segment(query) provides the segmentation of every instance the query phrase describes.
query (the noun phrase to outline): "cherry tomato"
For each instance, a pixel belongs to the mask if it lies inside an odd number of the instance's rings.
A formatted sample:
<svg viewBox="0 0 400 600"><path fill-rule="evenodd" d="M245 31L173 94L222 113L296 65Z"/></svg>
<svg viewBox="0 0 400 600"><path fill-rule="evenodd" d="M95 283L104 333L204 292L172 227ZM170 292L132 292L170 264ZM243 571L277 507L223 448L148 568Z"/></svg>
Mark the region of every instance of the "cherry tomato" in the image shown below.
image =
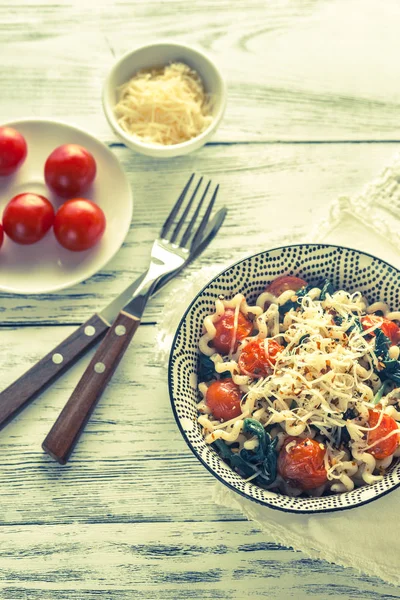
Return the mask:
<svg viewBox="0 0 400 600"><path fill-rule="evenodd" d="M362 325L364 330L368 329L371 327L378 325L382 331L391 341L395 345L400 342L400 328L395 322L380 316L375 315L371 314L372 315L367 315L361 318Z"/></svg>
<svg viewBox="0 0 400 600"><path fill-rule="evenodd" d="M104 213L100 207L91 201L83 198L77 198L66 201L59 209L56 214L54 222L54 233L59 243L64 247L73 251L83 251L89 249L99 242L105 230L106 225L106 221Z"/></svg>
<svg viewBox="0 0 400 600"><path fill-rule="evenodd" d="M7 176L13 173L21 166L27 155L27 145L23 136L16 130L10 127L0 127L0 176Z"/></svg>
<svg viewBox="0 0 400 600"><path fill-rule="evenodd" d="M240 403L242 394L239 387L229 378L213 382L209 387L206 394L206 401L207 405L211 410L214 417L220 420L227 421L241 415L241 410Z"/></svg>
<svg viewBox="0 0 400 600"><path fill-rule="evenodd" d="M271 365L275 365L276 363L277 354L279 354L285 348L275 340L273 339L267 341L267 360Z"/></svg>
<svg viewBox="0 0 400 600"><path fill-rule="evenodd" d="M3 227L5 234L15 242L22 245L27 245L35 243L42 239L52 225L54 220L54 210L52 204L43 196L30 193L24 193L16 196L7 204L3 214Z"/></svg>
<svg viewBox="0 0 400 600"><path fill-rule="evenodd" d="M0 249L3 243L4 237L3 228L1 224L0 225Z"/></svg>
<svg viewBox="0 0 400 600"><path fill-rule="evenodd" d="M230 350L233 338L235 332L234 327L235 310L227 308L224 314L215 324L216 330L216 335L212 341L213 345L218 352L222 354L228 354ZM236 351L238 346L238 342L248 336L251 332L253 328L253 323L240 312L238 313L238 323L236 333L236 339L233 351Z"/></svg>
<svg viewBox="0 0 400 600"><path fill-rule="evenodd" d="M273 280L266 288L265 291L269 292L275 296L275 297L279 297L282 293L288 290L298 291L300 289L308 285L304 279L294 276L286 275L282 275Z"/></svg>
<svg viewBox="0 0 400 600"><path fill-rule="evenodd" d="M387 439L381 441L367 451L379 460L391 456L397 448L400 439L398 435L392 435ZM367 441L368 445L373 444L393 431L398 430L398 427L396 421L388 415L384 414L381 422L377 429L368 432ZM377 423L381 412L374 410L369 410L369 426L374 427Z"/></svg>
<svg viewBox="0 0 400 600"><path fill-rule="evenodd" d="M278 473L290 484L295 487L305 490L316 488L323 484L327 481L327 473L324 464L324 458L326 450L324 446L311 438L300 438L290 436L285 440L278 457ZM295 442L287 452L286 447L290 442Z"/></svg>
<svg viewBox="0 0 400 600"><path fill-rule="evenodd" d="M78 196L88 188L94 180L96 173L96 163L91 153L81 146L74 144L65 144L55 149L48 157L45 164L45 180L50 189L63 198Z"/></svg>
<svg viewBox="0 0 400 600"><path fill-rule="evenodd" d="M245 346L241 352L238 361L239 367L242 373L255 378L265 377L272 372L271 368L276 362L276 355L283 350L283 346L282 346L274 340L267 340L268 352L265 351L265 340L254 340Z"/></svg>

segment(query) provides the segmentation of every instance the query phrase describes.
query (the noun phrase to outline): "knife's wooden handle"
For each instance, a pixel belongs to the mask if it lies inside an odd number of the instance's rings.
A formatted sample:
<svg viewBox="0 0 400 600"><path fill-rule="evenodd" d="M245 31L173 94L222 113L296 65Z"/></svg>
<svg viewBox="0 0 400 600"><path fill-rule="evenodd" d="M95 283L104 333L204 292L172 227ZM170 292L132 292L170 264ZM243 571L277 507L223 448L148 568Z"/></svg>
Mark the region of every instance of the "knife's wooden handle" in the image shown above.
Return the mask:
<svg viewBox="0 0 400 600"><path fill-rule="evenodd" d="M75 389L43 443L41 448L61 464L66 463L90 415L118 365L140 323L138 318L121 311L94 356Z"/></svg>
<svg viewBox="0 0 400 600"><path fill-rule="evenodd" d="M109 324L96 313L88 320L6 389L0 393L0 429L20 412L25 405L42 391L66 370L104 335L109 328Z"/></svg>

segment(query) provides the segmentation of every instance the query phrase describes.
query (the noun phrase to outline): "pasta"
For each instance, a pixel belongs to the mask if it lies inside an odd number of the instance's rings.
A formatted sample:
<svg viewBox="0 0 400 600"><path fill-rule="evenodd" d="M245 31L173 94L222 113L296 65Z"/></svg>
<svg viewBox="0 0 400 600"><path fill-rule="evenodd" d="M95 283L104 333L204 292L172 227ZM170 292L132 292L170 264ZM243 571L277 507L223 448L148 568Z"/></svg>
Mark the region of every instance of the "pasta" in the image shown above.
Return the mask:
<svg viewBox="0 0 400 600"><path fill-rule="evenodd" d="M245 478L267 489L293 496L304 494L312 496L345 492L381 480L395 458L400 455L400 347L400 312L391 312L387 304L378 301L370 305L360 292L350 293L344 290L335 290L327 279L317 287L309 286L305 280L292 276L282 276L275 279L257 299L253 307L241 293L228 300L222 296L216 299L214 312L205 317L200 341L198 421L205 439L235 471Z"/></svg>

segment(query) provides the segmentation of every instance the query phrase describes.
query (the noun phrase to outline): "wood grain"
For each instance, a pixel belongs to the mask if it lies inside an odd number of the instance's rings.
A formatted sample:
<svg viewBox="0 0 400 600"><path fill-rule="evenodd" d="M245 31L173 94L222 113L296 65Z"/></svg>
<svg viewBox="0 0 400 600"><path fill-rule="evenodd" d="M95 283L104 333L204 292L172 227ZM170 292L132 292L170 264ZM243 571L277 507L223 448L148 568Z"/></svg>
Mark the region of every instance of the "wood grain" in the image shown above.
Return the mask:
<svg viewBox="0 0 400 600"><path fill-rule="evenodd" d="M325 216L329 203L339 195L356 193L383 169L400 148L400 144L292 144L270 145L248 144L250 145L207 146L195 154L166 161L160 161L133 154L129 149L118 147L114 149L129 177L134 193L134 211L132 225L123 247L103 270L87 281L61 293L37 296L12 296L0 293L0 318L2 324L80 324L96 311L102 308L135 279L146 268L152 242L191 172L201 173L221 184L217 206L228 206L228 215L220 232L210 246L177 280L205 266L214 265L221 268L242 257L265 248L275 240L293 243L310 231L310 224ZM159 316L172 283L166 289L150 301L144 316L144 322L155 322Z"/></svg>
<svg viewBox="0 0 400 600"><path fill-rule="evenodd" d="M109 328L109 324L100 316L95 314L73 332L65 339L25 372L21 377L0 393L0 429L9 422L28 403L78 360L86 351L98 342Z"/></svg>
<svg viewBox="0 0 400 600"><path fill-rule="evenodd" d="M74 524L41 527L39 537L37 526L4 527L0 552L0 593L3 600L54 600L96 600L100 597L115 600L130 600L135 597L149 600L225 600L255 598L274 600L344 599L353 600L392 600L400 597L400 590L375 578L365 578L353 570L306 558L303 555L265 541L265 535L248 522L233 522L217 523L204 521L200 523L137 523L82 526Z"/></svg>
<svg viewBox="0 0 400 600"><path fill-rule="evenodd" d="M102 0L95 5L79 0L15 0L0 3L1 95L3 121L32 116L55 118L83 127L111 146L127 172L134 194L134 216L126 242L111 262L90 280L61 293L37 297L0 294L0 379L3 389L135 279L146 266L151 244L190 172L197 171L220 183L219 204L228 206L228 220L212 245L175 283L177 290L190 272L220 267L280 240L295 242L308 234L311 225L326 213L329 202L341 194L352 194L377 175L400 148L399 35L400 4L395 0L363 0L270 0L196 0ZM1 600L123 600L238 599L303 600L314 599L390 600L400 597L400 589L342 567L314 560L274 544L239 513L214 504L211 497L214 480L190 452L178 431L170 408L163 357L157 352L159 340L156 324L162 321L166 300L171 301L171 286L150 301L144 322L91 419L67 467L53 463L39 446L93 355L93 350L0 432L0 596ZM225 118L212 143L193 155L161 162L137 155L120 144L111 131L101 110L101 88L114 59L134 46L161 38L186 42L204 49L215 59L228 81L229 99Z"/></svg>
<svg viewBox="0 0 400 600"><path fill-rule="evenodd" d="M400 7L397 0L385 0L385 11L377 0L330 0L299 0L247 1L203 0L190 4L182 0L121 1L103 0L95 12L89 3L73 1L55 4L52 0L15 0L11 6L3 2L0 7L0 41L7 50L2 57L2 119L7 120L27 115L60 118L87 128L106 142L115 139L102 113L100 98L103 81L115 58L134 47L161 38L189 43L209 52L223 71L229 85L229 101L225 119L216 136L216 141L339 140L400 140L400 104L398 91L400 42L398 34ZM16 72L23 85L16 85Z"/></svg>

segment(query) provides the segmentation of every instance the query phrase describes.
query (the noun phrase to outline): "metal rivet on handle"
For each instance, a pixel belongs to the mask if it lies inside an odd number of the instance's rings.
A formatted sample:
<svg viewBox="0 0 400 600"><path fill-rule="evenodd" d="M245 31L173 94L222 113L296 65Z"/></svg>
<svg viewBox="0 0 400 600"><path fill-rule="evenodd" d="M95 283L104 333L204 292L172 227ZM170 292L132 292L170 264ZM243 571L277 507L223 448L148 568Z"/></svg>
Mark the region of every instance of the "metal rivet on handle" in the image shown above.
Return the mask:
<svg viewBox="0 0 400 600"><path fill-rule="evenodd" d="M105 364L101 362L97 362L94 366L94 371L97 373L102 373L104 372L106 368Z"/></svg>
<svg viewBox="0 0 400 600"><path fill-rule="evenodd" d="M90 337L94 335L96 331L94 327L92 326L86 326L84 330L85 335L90 336Z"/></svg>
<svg viewBox="0 0 400 600"><path fill-rule="evenodd" d="M117 336L121 336L125 335L126 331L126 329L124 325L117 325L115 328L115 333Z"/></svg>
<svg viewBox="0 0 400 600"><path fill-rule="evenodd" d="M57 364L61 364L62 363L64 358L61 354L57 353L55 353L52 357L52 359L53 363Z"/></svg>

